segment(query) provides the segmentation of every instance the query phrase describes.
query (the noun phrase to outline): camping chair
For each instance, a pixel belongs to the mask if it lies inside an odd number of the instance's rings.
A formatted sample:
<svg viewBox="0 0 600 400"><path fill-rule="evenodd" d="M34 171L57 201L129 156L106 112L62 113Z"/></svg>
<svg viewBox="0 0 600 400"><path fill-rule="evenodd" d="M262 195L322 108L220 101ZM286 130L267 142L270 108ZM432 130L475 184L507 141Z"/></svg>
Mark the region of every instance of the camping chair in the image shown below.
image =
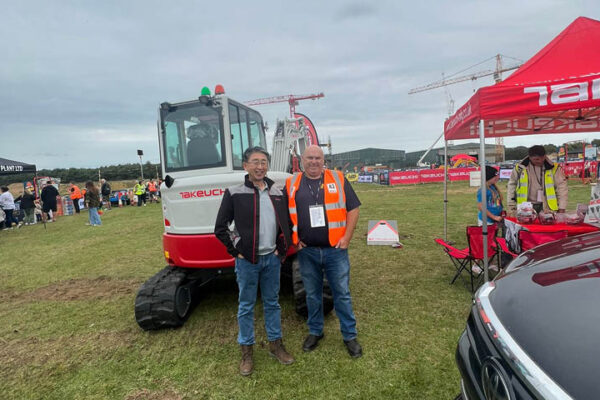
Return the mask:
<svg viewBox="0 0 600 400"><path fill-rule="evenodd" d="M534 232L528 231L523 229L519 231L518 235L521 248L523 252L531 249L537 246L542 244L552 242L564 238L568 236L568 232L563 230L564 231L550 232Z"/></svg>
<svg viewBox="0 0 600 400"><path fill-rule="evenodd" d="M509 255L513 259L519 255L513 252L509 249L508 244L505 238L501 237L496 237L495 240L498 247L498 249L497 249L499 253L498 257L500 262L500 267L503 268L506 266L505 259L503 256L505 254Z"/></svg>
<svg viewBox="0 0 600 400"><path fill-rule="evenodd" d="M473 292L483 278L484 261L483 232L482 226L467 226L466 231L469 246L470 264L469 273L470 271L471 291ZM488 267L496 256L498 258L497 265L500 265L500 260L498 254L496 240L497 225L488 225L487 229ZM483 271L478 273L477 273L472 270L475 265Z"/></svg>
<svg viewBox="0 0 600 400"><path fill-rule="evenodd" d="M451 260L456 270L456 272L453 278L449 284L453 284L463 271L466 271L470 261L469 250L468 248L464 249L458 249L452 246L448 243L443 240L438 238L433 241L442 246L445 252Z"/></svg>

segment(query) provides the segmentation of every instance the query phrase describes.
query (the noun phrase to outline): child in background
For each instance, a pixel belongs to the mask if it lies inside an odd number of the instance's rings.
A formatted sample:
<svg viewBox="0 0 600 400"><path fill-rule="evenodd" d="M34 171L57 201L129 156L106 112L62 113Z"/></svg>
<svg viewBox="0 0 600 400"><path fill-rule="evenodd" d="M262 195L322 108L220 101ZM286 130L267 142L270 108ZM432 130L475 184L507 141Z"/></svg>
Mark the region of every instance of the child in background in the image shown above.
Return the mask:
<svg viewBox="0 0 600 400"><path fill-rule="evenodd" d="M487 219L487 224L490 225L503 221L502 213L503 211L502 196L496 185L499 180L499 172L496 168L489 166L485 166L486 182L486 197ZM480 188L477 193L477 199L479 212L478 215L478 225L483 226L483 219L481 213L481 204L482 192Z"/></svg>
<svg viewBox="0 0 600 400"><path fill-rule="evenodd" d="M499 180L499 172L496 168L489 166L485 166L486 182L486 200L487 216L486 220L488 225L501 224L503 220L503 213L502 196L496 185ZM479 212L478 215L478 225L483 226L483 220L481 210L481 205L482 191L480 187L477 193L477 199ZM472 268L473 272L478 275L482 272L481 268L475 264ZM489 269L493 271L498 271L498 267L496 265L490 264Z"/></svg>
<svg viewBox="0 0 600 400"><path fill-rule="evenodd" d="M35 200L35 208L34 213L35 217L34 220L34 224L42 221L42 207L40 203L40 200Z"/></svg>

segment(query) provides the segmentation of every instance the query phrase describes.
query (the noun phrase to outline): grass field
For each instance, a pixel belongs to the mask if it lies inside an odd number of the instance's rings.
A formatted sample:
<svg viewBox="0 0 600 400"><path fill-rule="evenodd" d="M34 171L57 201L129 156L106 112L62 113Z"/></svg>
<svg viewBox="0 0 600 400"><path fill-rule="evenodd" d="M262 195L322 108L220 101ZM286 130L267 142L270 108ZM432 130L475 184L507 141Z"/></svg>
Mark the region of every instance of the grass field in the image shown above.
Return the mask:
<svg viewBox="0 0 600 400"><path fill-rule="evenodd" d="M353 399L450 399L459 393L459 375L454 363L454 350L469 311L471 295L461 282L449 285L454 270L443 252L432 240L443 235L443 186L438 184L390 188L361 184L354 186L362 202L360 219L351 247L351 289L364 356L354 361L347 355L340 336L337 318L333 314L326 318L325 337L316 351L304 354L300 345L307 332L304 322L294 313L289 293L281 296L284 342L298 362L290 366L278 365L267 353L261 306L257 306L255 373L247 379L238 375L239 349L236 340L237 287L233 278L222 279L207 289L198 307L183 328L150 333L142 331L134 321L133 304L138 286L164 266L161 243L162 226L160 205L116 209L103 215L103 227L86 227L87 212L78 216L62 217L45 228L40 224L0 233L0 398L5 399ZM465 245L465 226L476 223L475 190L466 183L449 184L449 238ZM367 224L370 219L396 219L399 227L403 249L366 245ZM570 209L589 200L589 187L570 181Z"/></svg>

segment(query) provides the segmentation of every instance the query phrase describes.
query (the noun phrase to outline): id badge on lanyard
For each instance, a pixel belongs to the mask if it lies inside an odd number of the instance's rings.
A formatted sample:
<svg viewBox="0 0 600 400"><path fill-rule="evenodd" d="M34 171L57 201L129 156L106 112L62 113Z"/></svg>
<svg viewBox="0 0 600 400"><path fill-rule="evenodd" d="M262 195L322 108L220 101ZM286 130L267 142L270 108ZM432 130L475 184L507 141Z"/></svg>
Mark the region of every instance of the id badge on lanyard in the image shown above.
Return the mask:
<svg viewBox="0 0 600 400"><path fill-rule="evenodd" d="M323 205L313 205L309 207L310 218L311 228L325 227L325 218L324 209Z"/></svg>

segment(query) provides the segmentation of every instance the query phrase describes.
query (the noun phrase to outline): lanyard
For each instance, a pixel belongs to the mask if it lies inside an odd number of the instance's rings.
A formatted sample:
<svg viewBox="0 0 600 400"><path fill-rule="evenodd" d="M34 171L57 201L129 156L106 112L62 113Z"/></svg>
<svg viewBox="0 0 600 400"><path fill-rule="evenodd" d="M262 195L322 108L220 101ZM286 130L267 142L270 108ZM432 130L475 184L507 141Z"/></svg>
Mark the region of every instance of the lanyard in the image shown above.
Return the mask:
<svg viewBox="0 0 600 400"><path fill-rule="evenodd" d="M540 167L540 172L539 177L538 179L537 171L537 167L535 166L533 166L534 170L534 174L533 174L536 178L537 181L542 188L543 189L544 189L543 180L543 167L544 166Z"/></svg>
<svg viewBox="0 0 600 400"><path fill-rule="evenodd" d="M322 175L318 182L317 190L316 194L314 193L313 188L311 184L309 184L308 179L307 179L306 183L308 187L310 193L312 197L315 201L315 205L317 205L319 201L319 194L322 184Z"/></svg>

